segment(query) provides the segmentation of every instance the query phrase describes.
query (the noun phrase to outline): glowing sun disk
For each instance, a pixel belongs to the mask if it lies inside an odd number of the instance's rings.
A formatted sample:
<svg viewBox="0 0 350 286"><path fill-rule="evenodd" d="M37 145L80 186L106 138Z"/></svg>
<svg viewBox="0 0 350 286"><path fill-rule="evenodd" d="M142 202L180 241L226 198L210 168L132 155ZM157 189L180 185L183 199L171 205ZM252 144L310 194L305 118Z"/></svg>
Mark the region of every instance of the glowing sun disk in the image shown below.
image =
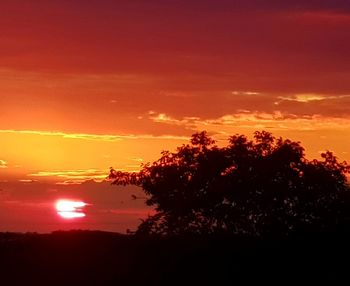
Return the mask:
<svg viewBox="0 0 350 286"><path fill-rule="evenodd" d="M87 204L83 202L79 201L65 200L61 200L57 201L55 206L56 208L57 214L63 218L68 219L85 217L86 215L82 210Z"/></svg>
<svg viewBox="0 0 350 286"><path fill-rule="evenodd" d="M86 216L85 213L79 212L58 212L59 215L63 218L69 219L72 218L81 218Z"/></svg>

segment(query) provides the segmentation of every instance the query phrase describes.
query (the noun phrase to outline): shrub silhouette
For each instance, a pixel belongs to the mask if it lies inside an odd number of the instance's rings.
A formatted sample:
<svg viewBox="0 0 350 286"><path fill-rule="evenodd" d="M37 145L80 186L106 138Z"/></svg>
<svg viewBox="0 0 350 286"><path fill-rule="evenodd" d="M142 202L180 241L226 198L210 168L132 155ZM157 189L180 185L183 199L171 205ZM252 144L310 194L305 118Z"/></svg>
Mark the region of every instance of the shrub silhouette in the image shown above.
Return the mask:
<svg viewBox="0 0 350 286"><path fill-rule="evenodd" d="M136 233L169 235L184 234L215 234L219 233L246 234L257 236L272 235L288 235L294 232L313 229L329 229L344 223L349 216L349 188L346 177L349 167L346 162L340 163L334 155L328 151L322 154L323 161L305 159L304 147L298 142L276 138L270 132L255 132L254 140L249 140L243 134L230 137L228 146L220 147L204 132L194 134L189 144L177 148L176 152L163 151L160 159L151 164L143 165L139 173L128 173L111 169L109 177L114 183L120 185L133 184L141 187L148 196L146 204L155 207L156 213L142 222Z"/></svg>

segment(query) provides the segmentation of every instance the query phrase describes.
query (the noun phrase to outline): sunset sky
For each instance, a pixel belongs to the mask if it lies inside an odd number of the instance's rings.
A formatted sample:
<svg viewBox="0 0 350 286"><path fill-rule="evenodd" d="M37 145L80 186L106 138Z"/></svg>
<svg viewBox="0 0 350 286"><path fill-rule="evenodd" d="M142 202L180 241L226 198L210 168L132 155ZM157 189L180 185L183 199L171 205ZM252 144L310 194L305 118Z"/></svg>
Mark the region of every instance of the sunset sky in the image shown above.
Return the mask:
<svg viewBox="0 0 350 286"><path fill-rule="evenodd" d="M126 228L134 229L142 218L152 211L144 206L142 199L132 200L131 195L144 196L140 190L110 186L105 180L110 167L126 171L138 170L141 164L157 159L162 150L171 150L188 141L189 136L198 130L206 130L223 145L230 135L241 133L251 136L255 130L269 130L275 135L301 141L309 158L318 158L321 151L331 149L341 160L350 160L350 0L286 0L282 1L242 0L83 0L1 0L0 5L0 231L34 231L45 232L57 229L84 228L125 232ZM86 202L87 217L74 221L64 221L55 214L54 206L56 199L71 198Z"/></svg>

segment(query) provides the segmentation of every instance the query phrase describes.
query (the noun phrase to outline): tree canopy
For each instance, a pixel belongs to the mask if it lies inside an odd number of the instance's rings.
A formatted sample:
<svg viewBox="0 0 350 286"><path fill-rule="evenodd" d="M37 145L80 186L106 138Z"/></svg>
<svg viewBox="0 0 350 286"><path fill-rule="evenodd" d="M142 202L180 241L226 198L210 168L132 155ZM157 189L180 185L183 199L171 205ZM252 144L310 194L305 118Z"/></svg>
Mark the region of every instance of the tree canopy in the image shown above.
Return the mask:
<svg viewBox="0 0 350 286"><path fill-rule="evenodd" d="M142 222L138 229L138 233L167 235L188 234L239 233L259 236L272 234L287 235L296 231L311 228L329 228L334 227L347 220L350 198L346 175L350 169L346 162L341 162L329 151L322 154L322 161L306 159L304 149L299 142L274 137L271 133L263 131L254 133L254 140L249 140L245 135L235 135L229 138L228 146L218 147L213 139L205 132L197 133L192 136L190 143L177 148L175 152L163 151L159 160L143 165L140 172L132 173L111 170L109 177L114 184L122 185L131 184L142 187L147 196L146 204L155 208L156 213Z"/></svg>

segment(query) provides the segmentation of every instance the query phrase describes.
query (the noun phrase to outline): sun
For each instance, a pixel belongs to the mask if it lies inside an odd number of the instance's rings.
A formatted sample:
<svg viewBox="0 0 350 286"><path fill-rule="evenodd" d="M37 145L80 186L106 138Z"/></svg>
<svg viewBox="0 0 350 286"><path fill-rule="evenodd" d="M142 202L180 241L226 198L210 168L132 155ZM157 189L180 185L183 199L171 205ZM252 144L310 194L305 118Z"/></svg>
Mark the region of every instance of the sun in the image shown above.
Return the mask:
<svg viewBox="0 0 350 286"><path fill-rule="evenodd" d="M83 218L87 215L81 210L87 205L85 202L79 201L70 200L62 199L63 200L58 200L55 205L56 210L58 215L65 219Z"/></svg>

